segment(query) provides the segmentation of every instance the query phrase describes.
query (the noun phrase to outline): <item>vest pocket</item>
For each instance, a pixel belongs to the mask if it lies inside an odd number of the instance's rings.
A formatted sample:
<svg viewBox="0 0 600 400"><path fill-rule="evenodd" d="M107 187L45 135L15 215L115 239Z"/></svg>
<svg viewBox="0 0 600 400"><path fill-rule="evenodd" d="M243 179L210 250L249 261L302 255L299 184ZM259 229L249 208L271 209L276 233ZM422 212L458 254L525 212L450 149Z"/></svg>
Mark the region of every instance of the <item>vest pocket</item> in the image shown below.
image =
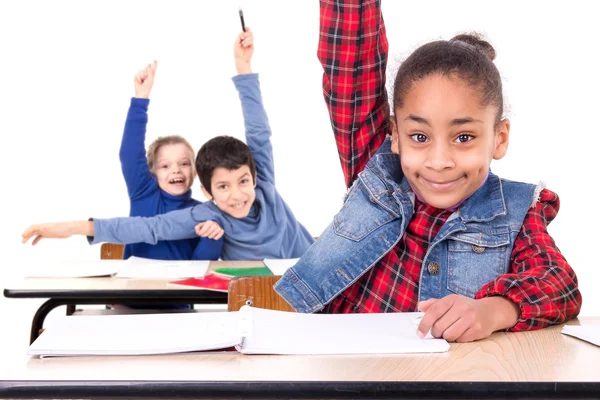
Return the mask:
<svg viewBox="0 0 600 400"><path fill-rule="evenodd" d="M393 215L378 203L368 192L361 182L356 182L349 194L342 208L334 218L333 223L333 230L336 235L355 241L360 241L369 234L398 217Z"/></svg>
<svg viewBox="0 0 600 400"><path fill-rule="evenodd" d="M481 235L477 233L477 240L467 234L463 234L448 240L448 267L447 288L452 292L473 298L479 289L506 272L507 252L510 241L509 235L494 236L493 240L481 241Z"/></svg>

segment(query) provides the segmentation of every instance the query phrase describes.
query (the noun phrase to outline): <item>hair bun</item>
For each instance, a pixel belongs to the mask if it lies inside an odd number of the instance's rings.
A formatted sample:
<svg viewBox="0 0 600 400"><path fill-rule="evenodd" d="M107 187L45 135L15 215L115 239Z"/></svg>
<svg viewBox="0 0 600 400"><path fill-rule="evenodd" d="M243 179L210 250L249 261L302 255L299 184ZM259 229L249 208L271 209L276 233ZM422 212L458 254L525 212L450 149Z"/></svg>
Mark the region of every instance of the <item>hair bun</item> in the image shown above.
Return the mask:
<svg viewBox="0 0 600 400"><path fill-rule="evenodd" d="M468 33L466 34L460 34L454 37L449 41L454 42L462 42L474 47L476 49L486 55L489 59L493 61L496 56L496 52L492 45L484 39L482 35L478 33Z"/></svg>

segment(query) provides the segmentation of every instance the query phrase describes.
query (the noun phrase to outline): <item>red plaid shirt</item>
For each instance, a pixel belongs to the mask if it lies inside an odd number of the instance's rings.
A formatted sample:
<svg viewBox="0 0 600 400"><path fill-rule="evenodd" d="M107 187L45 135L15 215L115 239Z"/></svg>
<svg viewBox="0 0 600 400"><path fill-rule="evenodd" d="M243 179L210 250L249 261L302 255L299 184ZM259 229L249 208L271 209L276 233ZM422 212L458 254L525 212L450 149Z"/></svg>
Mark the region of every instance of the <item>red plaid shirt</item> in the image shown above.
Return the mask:
<svg viewBox="0 0 600 400"><path fill-rule="evenodd" d="M382 143L389 132L388 119L390 114L385 83L388 46L379 0L320 0L320 37L318 55L324 69L323 84L324 95L329 111L346 183L349 187ZM529 209L511 254L511 271L482 287L475 296L479 298L501 294L516 303L521 309L520 318L512 331L536 329L563 322L578 315L582 300L578 287L576 275L556 246L546 227L557 215L560 203L557 195L548 190L543 190L535 207ZM416 311L419 278L424 256L429 245L451 213L417 201L415 205L415 213L398 245L381 259L374 267L329 304L323 311L332 313Z"/></svg>

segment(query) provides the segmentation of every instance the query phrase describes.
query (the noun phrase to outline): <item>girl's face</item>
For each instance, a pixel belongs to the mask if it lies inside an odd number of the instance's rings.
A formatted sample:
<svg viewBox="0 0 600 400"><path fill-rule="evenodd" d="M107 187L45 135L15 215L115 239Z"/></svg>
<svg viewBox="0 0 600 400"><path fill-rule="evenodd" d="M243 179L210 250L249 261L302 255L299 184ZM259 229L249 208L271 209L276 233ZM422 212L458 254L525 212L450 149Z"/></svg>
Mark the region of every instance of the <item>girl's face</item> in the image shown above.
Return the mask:
<svg viewBox="0 0 600 400"><path fill-rule="evenodd" d="M182 143L164 145L159 148L156 153L154 168L153 172L156 176L159 187L166 192L172 195L183 195L188 191L192 184L195 176L195 172L193 164L193 155L190 149Z"/></svg>
<svg viewBox="0 0 600 400"><path fill-rule="evenodd" d="M510 125L507 119L496 125L497 106L491 105L482 107L480 94L458 77L448 77L436 74L416 82L406 94L402 107L395 109L395 119L391 118L392 134L392 148L395 153L399 154L402 170L414 191L429 204L437 208L444 209L453 207L474 193L483 183L487 175L492 159L500 159L505 155L508 145Z"/></svg>

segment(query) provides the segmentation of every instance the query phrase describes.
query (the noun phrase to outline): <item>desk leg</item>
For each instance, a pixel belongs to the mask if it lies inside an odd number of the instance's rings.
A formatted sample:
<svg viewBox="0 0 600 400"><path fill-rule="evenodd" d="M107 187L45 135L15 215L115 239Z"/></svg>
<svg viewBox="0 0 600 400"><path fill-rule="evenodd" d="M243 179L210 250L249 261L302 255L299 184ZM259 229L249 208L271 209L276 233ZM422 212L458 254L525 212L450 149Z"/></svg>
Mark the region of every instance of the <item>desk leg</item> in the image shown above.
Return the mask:
<svg viewBox="0 0 600 400"><path fill-rule="evenodd" d="M39 307L33 318L32 323L30 338L30 344L34 342L38 337L43 326L44 321L49 312L55 308L59 306L64 305L64 302L54 299L49 299Z"/></svg>

